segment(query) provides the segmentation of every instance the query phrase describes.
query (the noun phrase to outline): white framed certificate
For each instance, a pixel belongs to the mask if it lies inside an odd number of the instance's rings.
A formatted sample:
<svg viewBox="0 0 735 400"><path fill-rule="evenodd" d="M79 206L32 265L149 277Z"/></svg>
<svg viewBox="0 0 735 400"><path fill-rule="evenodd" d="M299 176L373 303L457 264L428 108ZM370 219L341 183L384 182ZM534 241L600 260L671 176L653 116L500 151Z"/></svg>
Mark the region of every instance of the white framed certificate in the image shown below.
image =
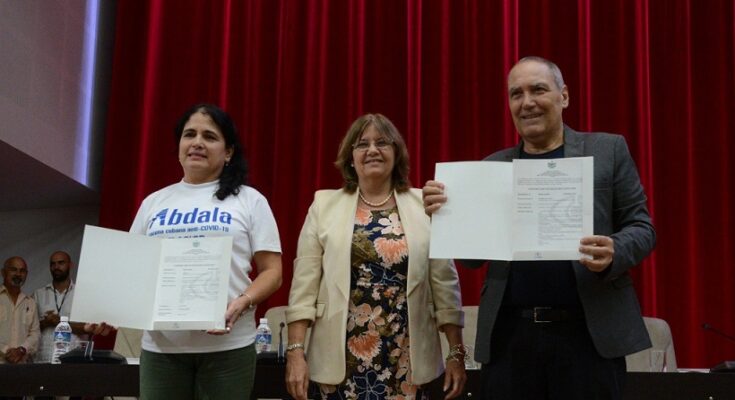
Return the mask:
<svg viewBox="0 0 735 400"><path fill-rule="evenodd" d="M594 165L592 157L553 159L517 159L513 163L492 161L437 163L435 179L444 183L447 202L432 217L430 257L493 260L563 260L580 259L583 255L578 251L581 237L593 235L594 211Z"/></svg>
<svg viewBox="0 0 735 400"><path fill-rule="evenodd" d="M151 330L201 330L225 328L224 314L226 310L232 246L232 237L158 238L87 225L85 229L70 319L74 321L99 323L104 322L114 326Z"/></svg>

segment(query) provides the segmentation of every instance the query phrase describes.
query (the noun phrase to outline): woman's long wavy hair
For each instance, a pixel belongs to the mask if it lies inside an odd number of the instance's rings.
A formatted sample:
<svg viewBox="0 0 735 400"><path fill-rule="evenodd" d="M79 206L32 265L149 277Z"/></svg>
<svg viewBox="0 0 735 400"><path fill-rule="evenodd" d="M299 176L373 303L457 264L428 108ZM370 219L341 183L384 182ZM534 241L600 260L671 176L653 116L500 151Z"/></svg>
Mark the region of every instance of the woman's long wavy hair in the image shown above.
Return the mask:
<svg viewBox="0 0 735 400"><path fill-rule="evenodd" d="M215 105L205 103L201 103L194 106L187 110L180 118L175 127L176 146L180 142L184 127L192 115L199 112L210 117L220 130L225 140L226 149L232 149L232 155L229 162L225 164L222 172L219 177L219 185L215 195L219 200L223 200L230 195L237 195L240 190L240 186L246 184L248 171L247 162L243 155L243 149L239 139L237 129L232 119L226 112Z"/></svg>

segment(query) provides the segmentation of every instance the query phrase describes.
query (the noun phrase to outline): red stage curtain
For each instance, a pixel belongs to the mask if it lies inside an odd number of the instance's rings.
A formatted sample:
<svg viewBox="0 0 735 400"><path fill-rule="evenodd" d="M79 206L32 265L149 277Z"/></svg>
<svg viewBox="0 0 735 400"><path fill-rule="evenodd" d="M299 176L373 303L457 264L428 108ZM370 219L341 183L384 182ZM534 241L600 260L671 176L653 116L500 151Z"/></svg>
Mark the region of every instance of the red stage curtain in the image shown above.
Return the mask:
<svg viewBox="0 0 735 400"><path fill-rule="evenodd" d="M406 137L411 156L411 179L416 187L433 176L435 161L476 160L517 141L506 103L505 76L512 63L523 55L541 55L559 63L571 92L571 107L565 111L565 122L577 129L615 132L625 134L647 191L658 234L658 249L635 273L644 314L668 319L673 331L680 366L709 367L725 357L735 358L735 344L701 329L703 321L730 333L735 332L733 189L734 107L735 12L732 0L662 0L616 1L569 0L435 1L405 0L304 1L276 0L227 1L161 0L147 2L119 1L102 193L101 225L127 230L141 200L149 193L182 178L171 127L181 112L198 101L217 102L237 120L251 167L251 184L267 196L278 220L284 248L284 285L262 309L286 303L297 237L315 189L340 187L340 177L333 165L339 141L353 119L365 112L381 112L393 120ZM461 271L464 303L476 304L484 272Z"/></svg>

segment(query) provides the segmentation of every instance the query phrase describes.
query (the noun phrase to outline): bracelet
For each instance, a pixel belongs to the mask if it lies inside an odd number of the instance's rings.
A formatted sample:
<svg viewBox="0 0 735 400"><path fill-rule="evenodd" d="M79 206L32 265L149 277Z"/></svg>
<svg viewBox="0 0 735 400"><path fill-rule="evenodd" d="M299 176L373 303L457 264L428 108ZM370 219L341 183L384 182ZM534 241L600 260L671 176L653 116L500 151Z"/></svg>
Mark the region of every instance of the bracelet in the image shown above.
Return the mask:
<svg viewBox="0 0 735 400"><path fill-rule="evenodd" d="M288 344L286 348L286 351L287 353L295 350L300 349L304 350L305 348L304 343L295 343L291 344Z"/></svg>
<svg viewBox="0 0 735 400"><path fill-rule="evenodd" d="M445 357L445 362L454 361L460 362L463 364L469 357L467 354L466 347L462 344L458 344L450 347L449 354Z"/></svg>
<svg viewBox="0 0 735 400"><path fill-rule="evenodd" d="M249 310L254 308L254 305L252 297L248 294L249 293L244 292L240 295L243 296L245 296L248 300L249 302L248 307L247 309Z"/></svg>

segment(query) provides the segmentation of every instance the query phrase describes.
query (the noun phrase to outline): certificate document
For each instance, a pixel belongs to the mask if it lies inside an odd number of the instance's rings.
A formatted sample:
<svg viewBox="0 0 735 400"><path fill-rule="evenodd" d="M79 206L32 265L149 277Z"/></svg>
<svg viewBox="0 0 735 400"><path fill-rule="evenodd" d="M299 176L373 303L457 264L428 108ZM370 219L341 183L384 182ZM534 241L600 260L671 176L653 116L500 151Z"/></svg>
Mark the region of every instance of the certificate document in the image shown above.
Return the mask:
<svg viewBox="0 0 735 400"><path fill-rule="evenodd" d="M513 163L489 161L438 163L436 167L436 180L445 184L445 191L448 201L432 217L430 257L497 260L576 260L583 256L578 250L580 238L593 234L594 208L593 184L594 170L592 157L554 159L516 159Z"/></svg>
<svg viewBox="0 0 735 400"><path fill-rule="evenodd" d="M224 314L226 310L232 245L232 237L178 238L158 238L86 225L83 241L70 319L74 321L105 322L114 326L151 330L200 330L225 328Z"/></svg>

